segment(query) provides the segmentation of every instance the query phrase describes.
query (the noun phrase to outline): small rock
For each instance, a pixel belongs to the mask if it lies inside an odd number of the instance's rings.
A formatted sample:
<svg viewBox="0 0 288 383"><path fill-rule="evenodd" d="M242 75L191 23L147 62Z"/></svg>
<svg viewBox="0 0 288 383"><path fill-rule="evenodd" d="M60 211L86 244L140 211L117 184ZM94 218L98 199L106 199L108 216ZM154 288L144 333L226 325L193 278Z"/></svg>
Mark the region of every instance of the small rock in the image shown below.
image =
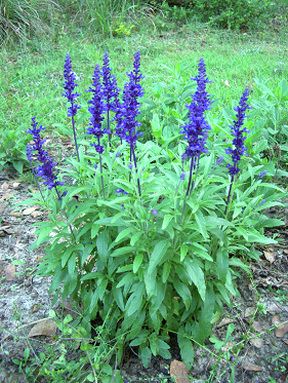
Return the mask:
<svg viewBox="0 0 288 383"><path fill-rule="evenodd" d="M188 376L188 371L184 363L180 361L176 360L173 360L170 365L170 376L175 379L175 383L190 383L190 380Z"/></svg>

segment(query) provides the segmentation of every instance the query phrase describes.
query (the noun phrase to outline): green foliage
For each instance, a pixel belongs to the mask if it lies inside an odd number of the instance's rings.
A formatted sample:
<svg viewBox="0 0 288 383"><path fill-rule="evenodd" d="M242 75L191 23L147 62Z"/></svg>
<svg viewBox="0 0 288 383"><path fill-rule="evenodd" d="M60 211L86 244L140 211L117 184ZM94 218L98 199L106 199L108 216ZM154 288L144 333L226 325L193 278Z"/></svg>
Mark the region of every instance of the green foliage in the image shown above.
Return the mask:
<svg viewBox="0 0 288 383"><path fill-rule="evenodd" d="M70 158L67 173L62 169L63 177L73 179L73 185L69 186L67 195L60 201L53 195L45 194L46 202L36 201L51 212L48 222L39 223L37 245L46 244L46 255L40 267L41 275L52 275L51 292L74 300L83 314L82 326L89 332L94 320L100 321L111 339L119 339L117 360L121 360L124 346L137 347L144 366L148 366L152 355L170 359L169 344L169 333L177 333L181 356L187 365L193 364L193 343L202 344L210 333L212 324L220 315L223 304L230 304L231 295L237 295L237 289L234 281L239 269L247 270L247 261L258 258L257 244L268 244L277 242L265 236L264 228L282 225L281 221L270 218L263 213L267 208L279 205L284 192L278 187L257 177L262 168L260 149L252 148L253 157L243 158L241 174L234 186L233 201L226 216L224 212L226 193L229 182L225 165L216 165L215 161L225 144L215 145L210 155L202 158L193 192L189 198L184 199L187 181L180 181L181 167L181 154L184 148L183 143L175 143L172 150L151 141L138 145L139 175L128 169L129 158L125 144L119 146L116 137L113 145L122 155L118 156L107 148L103 157L105 191L101 191L100 173L95 171L95 156L88 143L86 149L81 151L81 163ZM143 194L139 197L137 191L137 180L140 176ZM120 196L115 193L117 188L122 188L129 194ZM151 213L154 208L158 211L157 216Z"/></svg>
<svg viewBox="0 0 288 383"><path fill-rule="evenodd" d="M118 342L107 342L107 335L101 326L92 329L98 334L92 339L84 328L78 325L78 321L69 314L61 318L56 316L55 312L51 310L50 315L58 329L57 338L50 344L44 342L41 351L36 354L33 347L30 342L27 342L28 347L25 348L22 358L18 357L14 357L12 361L18 368L18 372L24 375L27 381L32 382L64 383L68 381L71 382L92 382L99 381L105 383L109 383L113 381L116 383L124 383L119 371L109 365L113 362L116 347Z"/></svg>
<svg viewBox="0 0 288 383"><path fill-rule="evenodd" d="M263 21L267 22L271 16L271 12L276 13L276 5L269 0L183 0L170 0L166 1L156 0L151 0L151 3L159 7L164 15L169 18L176 21L183 21L189 19L193 15L205 22L210 22L218 27L239 30L258 29L264 25Z"/></svg>
<svg viewBox="0 0 288 383"><path fill-rule="evenodd" d="M212 23L224 28L245 30L259 27L260 22L268 19L271 2L267 0L205 0L193 0L193 9L206 21L212 21Z"/></svg>

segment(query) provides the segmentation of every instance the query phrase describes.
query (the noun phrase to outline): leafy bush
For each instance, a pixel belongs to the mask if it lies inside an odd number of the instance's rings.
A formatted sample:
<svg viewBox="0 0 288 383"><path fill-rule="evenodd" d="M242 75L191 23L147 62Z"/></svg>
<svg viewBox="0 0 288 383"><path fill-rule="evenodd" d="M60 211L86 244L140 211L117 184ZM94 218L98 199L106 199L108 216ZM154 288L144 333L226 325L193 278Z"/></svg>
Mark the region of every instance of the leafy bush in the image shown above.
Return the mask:
<svg viewBox="0 0 288 383"><path fill-rule="evenodd" d="M271 14L271 9L272 3L268 0L217 0L184 0L154 1L152 0L152 4L158 4L167 14L167 5L170 10L170 16L177 18L182 14L182 18L185 13L185 9L192 11L200 20L211 23L222 28L247 30L247 29L259 27L263 20L267 21Z"/></svg>
<svg viewBox="0 0 288 383"><path fill-rule="evenodd" d="M265 237L264 228L282 225L281 221L264 215L267 208L279 205L284 192L271 182L265 182L264 166L261 161L261 148L247 143L247 148L253 156L245 156L245 140L247 132L243 125L248 105L248 89L243 93L232 124L233 143L225 128L226 142L213 137L206 143L209 127L205 114L210 106L210 98L205 87L208 83L204 61L200 59L196 90L189 105L189 121L182 129L183 138L176 132L172 145L157 133L157 141L139 142L139 99L142 95L140 64L140 53L135 53L134 68L130 73L121 99L115 77L110 71L108 54L104 55L103 67L96 66L92 80L89 110L91 116L87 137L77 137L76 123L79 106L76 80L69 55L65 62L65 95L69 103L68 114L71 118L77 155L78 159L67 157L67 166L61 165L61 182L55 164L43 145L42 128L33 117L30 132L33 136L33 144L28 144L27 151L33 173L42 194L32 198L32 204L37 203L50 211L49 219L39 224L36 246L46 243L46 255L40 267L41 274L52 276L51 291L75 302L83 314L82 324L89 332L93 323L100 323L106 333L117 345L119 362L126 344L138 348L143 364L147 367L153 354L170 359L170 335L176 334L182 358L189 367L193 362L193 343L202 343L210 333L212 324L220 317L223 304L229 304L232 297L238 294L235 281L240 269L249 270L247 262L260 256L256 245L275 243L275 239ZM41 180L49 188L45 189L40 185Z"/></svg>

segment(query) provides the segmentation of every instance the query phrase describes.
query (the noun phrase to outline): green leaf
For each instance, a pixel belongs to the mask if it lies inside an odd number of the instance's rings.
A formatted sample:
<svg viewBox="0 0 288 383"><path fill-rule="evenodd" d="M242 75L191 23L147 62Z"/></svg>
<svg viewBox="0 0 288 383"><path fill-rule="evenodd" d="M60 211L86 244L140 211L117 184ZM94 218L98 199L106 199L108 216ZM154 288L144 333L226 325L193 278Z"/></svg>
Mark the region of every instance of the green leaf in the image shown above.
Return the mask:
<svg viewBox="0 0 288 383"><path fill-rule="evenodd" d="M136 291L132 293L128 299L126 304L125 309L127 312L127 316L131 316L132 315L139 310L140 310L143 301L144 287L143 283L139 282Z"/></svg>
<svg viewBox="0 0 288 383"><path fill-rule="evenodd" d="M138 233L133 234L130 240L130 245L133 246L143 237L143 233L142 232L138 232Z"/></svg>
<svg viewBox="0 0 288 383"><path fill-rule="evenodd" d="M184 267L186 268L187 272L188 275L193 284L196 286L200 296L203 301L205 300L206 288L205 280L203 271L202 270L199 265L198 265L193 261L191 259L187 259L184 263Z"/></svg>
<svg viewBox="0 0 288 383"><path fill-rule="evenodd" d="M112 257L116 257L121 256L127 254L131 254L131 256L132 256L134 249L133 247L129 246L122 246L124 247L119 247L121 248L116 249L112 252L110 256Z"/></svg>
<svg viewBox="0 0 288 383"><path fill-rule="evenodd" d="M150 349L147 345L146 347L140 347L140 356L142 363L145 368L148 368L151 361L152 354Z"/></svg>
<svg viewBox="0 0 288 383"><path fill-rule="evenodd" d="M123 239L130 236L131 230L134 230L130 227L127 228L121 231L118 235L115 240L115 243L119 242Z"/></svg>
<svg viewBox="0 0 288 383"><path fill-rule="evenodd" d="M173 218L173 216L168 214L166 216L165 214L163 221L161 229L162 227L162 230L165 230L166 229Z"/></svg>
<svg viewBox="0 0 288 383"><path fill-rule="evenodd" d="M185 244L183 244L180 249L180 262L182 262L185 258L188 252L188 246Z"/></svg>
<svg viewBox="0 0 288 383"><path fill-rule="evenodd" d="M201 211L198 210L195 214L195 219L198 226L199 231L206 240L208 238L208 234L206 228L206 222L204 217Z"/></svg>
<svg viewBox="0 0 288 383"><path fill-rule="evenodd" d="M97 251L99 255L101 258L105 258L108 254L109 244L109 236L107 231L105 230L98 235L96 242Z"/></svg>
<svg viewBox="0 0 288 383"><path fill-rule="evenodd" d="M169 276L171 269L171 263L169 262L165 262L164 266L163 267L162 278L162 282L165 283L166 283L169 277Z"/></svg>
<svg viewBox="0 0 288 383"><path fill-rule="evenodd" d="M192 341L186 337L180 334L177 335L178 346L179 344L181 358L182 360L189 369L192 367L194 361L194 357L195 355L192 343Z"/></svg>
<svg viewBox="0 0 288 383"><path fill-rule="evenodd" d="M152 253L149 260L148 272L152 273L161 262L168 249L170 244L168 240L161 240L155 245Z"/></svg>
<svg viewBox="0 0 288 383"><path fill-rule="evenodd" d="M189 289L185 284L181 282L176 278L173 282L173 285L176 291L182 299L185 306L188 311L192 301L192 298L191 293Z"/></svg>
<svg viewBox="0 0 288 383"><path fill-rule="evenodd" d="M135 258L134 257L133 266L133 273L137 273L137 272L141 265L143 261L143 254L137 254Z"/></svg>
<svg viewBox="0 0 288 383"><path fill-rule="evenodd" d="M226 281L227 271L228 273L229 262L229 258L227 250L223 248L219 248L216 255L216 271L218 278L224 282Z"/></svg>

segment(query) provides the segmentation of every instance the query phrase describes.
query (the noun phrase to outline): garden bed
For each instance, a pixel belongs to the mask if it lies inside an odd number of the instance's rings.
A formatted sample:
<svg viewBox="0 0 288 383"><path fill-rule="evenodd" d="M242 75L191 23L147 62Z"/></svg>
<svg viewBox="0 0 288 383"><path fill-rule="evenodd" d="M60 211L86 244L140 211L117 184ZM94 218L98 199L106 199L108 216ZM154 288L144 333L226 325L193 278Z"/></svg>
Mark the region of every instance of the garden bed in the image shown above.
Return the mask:
<svg viewBox="0 0 288 383"><path fill-rule="evenodd" d="M211 342L207 342L207 348L199 347L196 352L194 365L191 372L190 382L230 382L235 372L235 383L249 382L256 383L283 383L287 381L288 363L287 358L288 330L287 271L288 237L283 226L278 229L280 245L265 247L260 261L251 264L253 278L242 274L238 284L241 294L240 298L235 299L231 308L226 308L220 323L216 324L212 339L214 348ZM37 369L31 368L26 376L24 372L19 372L19 368L15 362L23 360L24 349L30 348L30 358L36 358L40 350L45 351L45 347L57 342L57 336L49 337L29 337L30 329L49 315L49 311L52 307L48 292L49 279L36 276L36 269L42 254L41 250L33 251L29 248L34 239L34 222L45 219L45 213L38 208L21 206L17 204L26 199L33 191L30 185L4 175L1 179L0 194L0 208L2 220L0 226L0 254L1 276L0 295L1 343L0 382L6 383L39 382L48 382L37 376ZM124 364L119 368L126 382L170 382L169 362L155 357L148 369L144 369L133 350L125 353ZM173 358L180 359L176 345L172 351ZM285 212L276 211L272 213L279 218L279 214L285 216ZM60 314L62 309L54 306L54 310ZM77 351L74 350L72 357L77 359ZM22 369L29 365L29 361Z"/></svg>

